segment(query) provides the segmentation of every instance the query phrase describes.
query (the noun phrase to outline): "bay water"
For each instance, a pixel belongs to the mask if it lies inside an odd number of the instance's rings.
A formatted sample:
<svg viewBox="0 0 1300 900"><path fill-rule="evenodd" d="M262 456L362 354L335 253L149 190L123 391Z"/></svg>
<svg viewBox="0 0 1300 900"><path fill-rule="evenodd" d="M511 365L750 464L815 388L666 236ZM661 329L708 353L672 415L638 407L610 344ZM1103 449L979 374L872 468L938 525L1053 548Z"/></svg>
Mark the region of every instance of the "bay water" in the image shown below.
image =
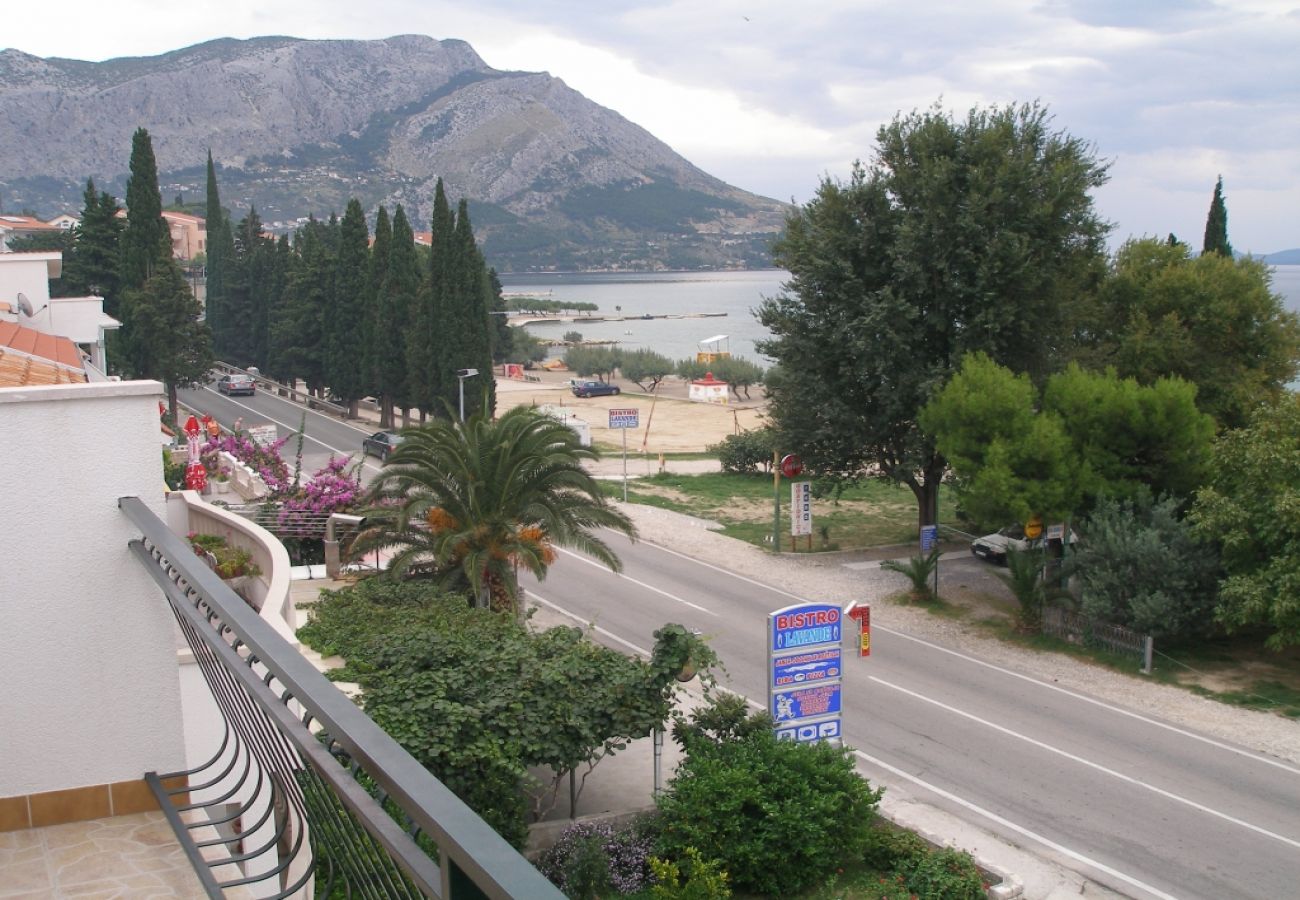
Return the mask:
<svg viewBox="0 0 1300 900"><path fill-rule="evenodd" d="M758 354L754 343L770 335L753 314L763 299L778 296L790 274L780 269L718 272L534 274L501 276L505 293L528 295L559 301L596 303L599 316L623 316L623 321L595 321L551 322L527 326L530 333L544 339L561 339L566 332L577 331L587 340L617 341L621 347L633 349L648 348L675 360L694 357L704 340L725 335L718 348L765 366L771 362ZM1300 315L1300 265L1273 266L1273 291L1281 296L1286 308ZM702 313L724 314L710 317L692 317ZM640 318L647 315L675 318Z"/></svg>

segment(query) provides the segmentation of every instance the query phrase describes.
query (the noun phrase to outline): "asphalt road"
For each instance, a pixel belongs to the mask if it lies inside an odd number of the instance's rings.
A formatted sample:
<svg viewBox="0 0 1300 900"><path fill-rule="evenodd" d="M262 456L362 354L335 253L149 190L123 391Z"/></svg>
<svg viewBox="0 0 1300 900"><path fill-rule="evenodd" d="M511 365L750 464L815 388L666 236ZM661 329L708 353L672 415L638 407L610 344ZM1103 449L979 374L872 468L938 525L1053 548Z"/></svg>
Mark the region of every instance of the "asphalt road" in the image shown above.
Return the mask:
<svg viewBox="0 0 1300 900"><path fill-rule="evenodd" d="M983 662L959 651L877 626L869 659L852 658L853 632L845 648L844 707L845 741L857 750L861 771L872 780L939 808L1068 867L1123 895L1147 898L1279 898L1300 896L1300 768ZM766 707L765 629L767 612L806 600L644 542L631 546L619 537L615 545L626 566L621 577L575 554L564 553L544 582L524 581L535 599L595 624L602 639L621 649L650 649L654 630L671 621L701 630L725 662L728 686Z"/></svg>
<svg viewBox="0 0 1300 900"><path fill-rule="evenodd" d="M308 475L327 465L331 457L350 456L354 461L362 459L361 441L378 428L346 422L330 414L308 409L299 404L260 389L252 396L226 396L215 389L215 378L212 384L200 388L184 389L179 392L180 402L193 410L212 416L229 431L237 419L241 419L243 427L262 424L275 424L278 437L289 437L280 454L292 468L297 450L295 436L302 426L304 430L302 469ZM365 457L363 481L367 481L380 469L376 457Z"/></svg>
<svg viewBox="0 0 1300 900"><path fill-rule="evenodd" d="M845 648L844 724L846 744L856 748L862 772L874 782L917 798L1080 872L1119 893L1135 897L1276 900L1300 895L1300 768L990 665L959 651L876 626L869 659L857 659ZM632 546L614 537L626 569L620 577L585 558L565 552L542 584L524 580L535 598L597 625L603 640L622 649L651 647L654 630L671 621L703 631L725 663L727 685L766 707L765 626L768 611L806 600L644 542ZM261 391L253 397L225 397L209 387L182 391L182 402L230 425L275 424L281 437L294 435L304 421L304 407ZM303 468L308 473L325 465L331 455L360 458L361 441L372 429L306 410ZM366 478L378 471L377 459L365 458ZM961 578L961 566L982 566L971 559L946 571ZM296 448L290 440L283 455L291 461Z"/></svg>

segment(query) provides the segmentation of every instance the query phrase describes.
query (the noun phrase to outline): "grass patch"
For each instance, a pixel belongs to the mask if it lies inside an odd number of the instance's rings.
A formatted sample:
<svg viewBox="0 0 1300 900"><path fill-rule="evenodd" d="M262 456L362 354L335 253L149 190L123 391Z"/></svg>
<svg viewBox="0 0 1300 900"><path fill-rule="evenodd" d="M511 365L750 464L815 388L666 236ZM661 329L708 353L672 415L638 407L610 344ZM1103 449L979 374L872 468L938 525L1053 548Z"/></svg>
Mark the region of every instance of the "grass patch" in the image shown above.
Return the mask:
<svg viewBox="0 0 1300 900"><path fill-rule="evenodd" d="M773 532L773 486L771 476L712 473L690 475L662 473L629 482L629 500L719 522L725 535L759 546L769 546ZM917 531L917 511L915 497L909 489L883 480L872 480L847 488L836 502L828 498L814 499L812 551L817 552L836 548L853 549L915 542ZM789 484L783 480L780 490L782 548L790 550ZM955 509L955 504L945 489L941 496L940 508ZM808 539L801 536L795 552L808 552ZM622 497L621 481L615 490L605 482L608 495ZM945 520L945 524L956 524L954 520Z"/></svg>
<svg viewBox="0 0 1300 900"><path fill-rule="evenodd" d="M1214 691L1197 684L1187 685L1196 693L1227 704L1263 711L1273 712L1291 718L1300 718L1300 692L1294 688L1276 681L1258 680L1251 683L1249 688L1244 690Z"/></svg>

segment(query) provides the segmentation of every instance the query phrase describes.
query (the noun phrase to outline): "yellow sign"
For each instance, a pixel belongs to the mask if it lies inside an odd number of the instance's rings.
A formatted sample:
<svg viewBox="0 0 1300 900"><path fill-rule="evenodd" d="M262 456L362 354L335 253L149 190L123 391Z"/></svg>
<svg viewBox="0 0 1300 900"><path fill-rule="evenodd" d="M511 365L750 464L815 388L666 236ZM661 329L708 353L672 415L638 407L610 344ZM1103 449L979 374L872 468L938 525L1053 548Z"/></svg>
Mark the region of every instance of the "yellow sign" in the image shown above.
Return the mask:
<svg viewBox="0 0 1300 900"><path fill-rule="evenodd" d="M1042 533L1042 520L1040 516L1033 516L1026 524L1024 528L1025 537L1032 540L1038 538Z"/></svg>

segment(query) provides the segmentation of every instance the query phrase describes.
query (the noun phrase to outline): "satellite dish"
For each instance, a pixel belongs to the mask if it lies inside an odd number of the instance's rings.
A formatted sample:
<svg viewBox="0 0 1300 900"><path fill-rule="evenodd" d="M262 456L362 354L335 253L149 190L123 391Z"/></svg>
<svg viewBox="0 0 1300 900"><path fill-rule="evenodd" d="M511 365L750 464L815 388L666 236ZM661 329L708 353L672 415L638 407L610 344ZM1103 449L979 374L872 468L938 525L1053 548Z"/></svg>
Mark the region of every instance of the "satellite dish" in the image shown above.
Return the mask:
<svg viewBox="0 0 1300 900"><path fill-rule="evenodd" d="M34 310L31 303L24 293L18 291L17 296L17 302L19 309L26 317L30 318L34 316Z"/></svg>

